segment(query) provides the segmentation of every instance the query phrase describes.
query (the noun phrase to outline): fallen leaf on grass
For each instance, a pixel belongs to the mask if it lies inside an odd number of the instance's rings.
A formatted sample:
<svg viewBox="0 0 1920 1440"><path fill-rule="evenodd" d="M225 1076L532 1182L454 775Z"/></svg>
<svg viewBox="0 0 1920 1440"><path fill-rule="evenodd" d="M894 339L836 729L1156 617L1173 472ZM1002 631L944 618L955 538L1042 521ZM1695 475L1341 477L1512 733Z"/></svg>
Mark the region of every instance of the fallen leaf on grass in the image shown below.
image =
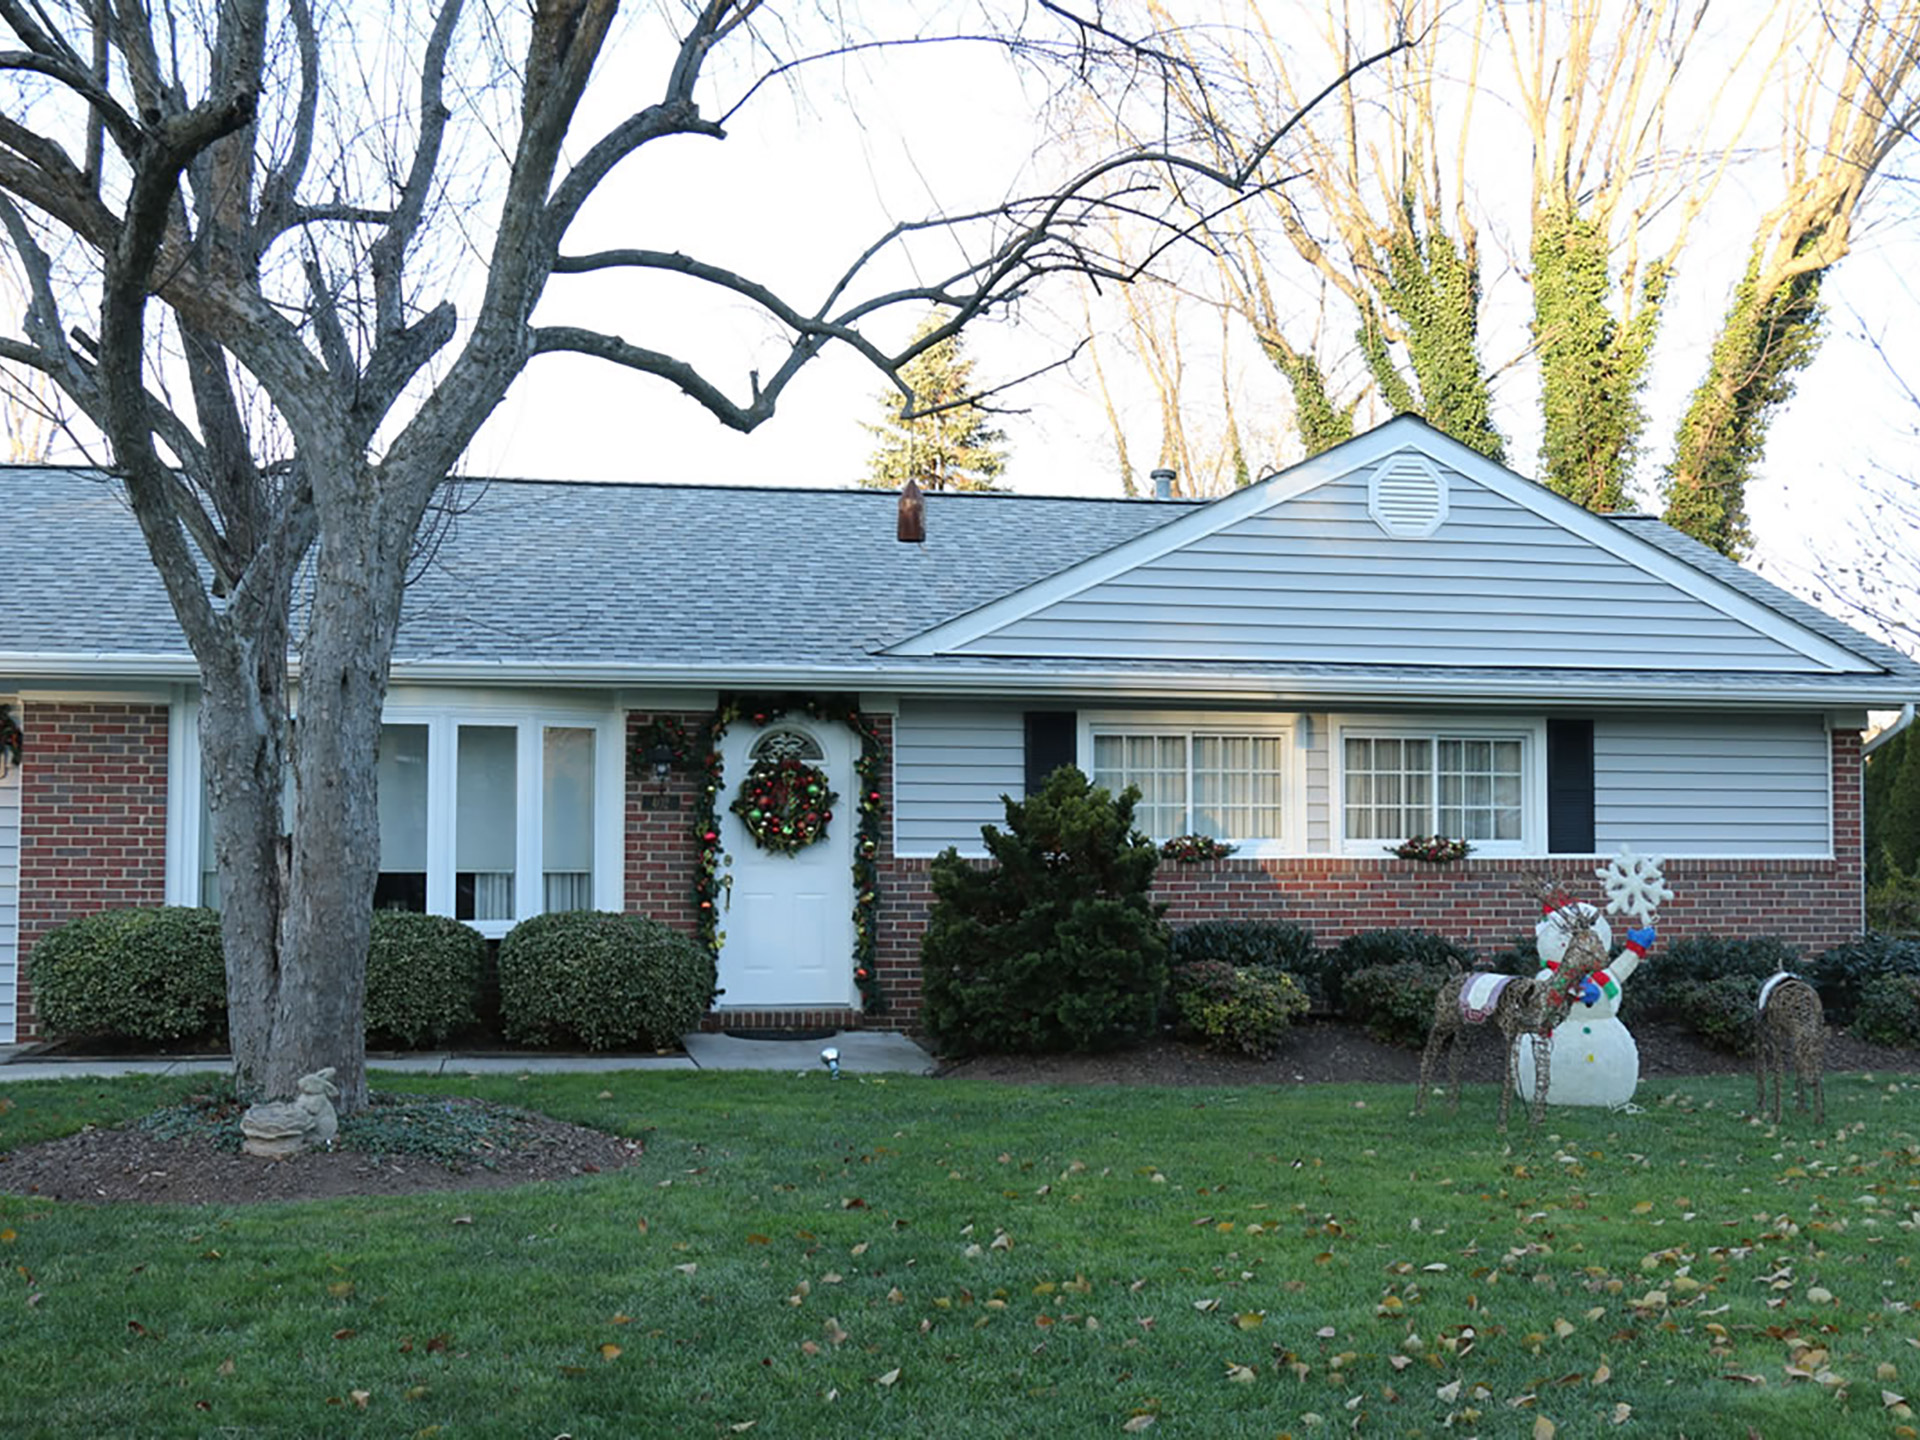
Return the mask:
<svg viewBox="0 0 1920 1440"><path fill-rule="evenodd" d="M1243 1364L1229 1363L1226 1368L1225 1378L1234 1383L1251 1383L1257 1378L1256 1373L1253 1369Z"/></svg>
<svg viewBox="0 0 1920 1440"><path fill-rule="evenodd" d="M1121 1428L1124 1433L1139 1433L1154 1425L1157 1417L1151 1414L1140 1414L1132 1417L1123 1424Z"/></svg>
<svg viewBox="0 0 1920 1440"><path fill-rule="evenodd" d="M899 1379L901 1375L901 1368L897 1367L875 1378L875 1384L884 1387L892 1387Z"/></svg>
<svg viewBox="0 0 1920 1440"><path fill-rule="evenodd" d="M597 1347L604 1361L610 1362L618 1358L624 1352L619 1345L609 1342Z"/></svg>
<svg viewBox="0 0 1920 1440"><path fill-rule="evenodd" d="M1591 1383L1597 1385L1606 1383L1611 1377L1610 1367L1603 1361L1596 1368L1591 1377Z"/></svg>
<svg viewBox="0 0 1920 1440"><path fill-rule="evenodd" d="M750 1420L742 1422L734 1423L729 1428L734 1433L743 1433L752 1429L757 1425L757 1420Z"/></svg>
<svg viewBox="0 0 1920 1440"><path fill-rule="evenodd" d="M1542 1415L1536 1417L1531 1432L1532 1440L1552 1440L1556 1433L1556 1425L1547 1417Z"/></svg>
<svg viewBox="0 0 1920 1440"><path fill-rule="evenodd" d="M354 1389L349 1392L349 1396L356 1407L362 1410L367 1409L370 1399L370 1392L362 1389Z"/></svg>
<svg viewBox="0 0 1920 1440"><path fill-rule="evenodd" d="M636 1222L636 1227L639 1234L644 1236L648 1234L650 1229L648 1221L643 1217L639 1217Z"/></svg>
<svg viewBox="0 0 1920 1440"><path fill-rule="evenodd" d="M677 1272L687 1276L693 1276L697 1271L698 1267L697 1263L688 1263L677 1265L673 1267Z"/></svg>

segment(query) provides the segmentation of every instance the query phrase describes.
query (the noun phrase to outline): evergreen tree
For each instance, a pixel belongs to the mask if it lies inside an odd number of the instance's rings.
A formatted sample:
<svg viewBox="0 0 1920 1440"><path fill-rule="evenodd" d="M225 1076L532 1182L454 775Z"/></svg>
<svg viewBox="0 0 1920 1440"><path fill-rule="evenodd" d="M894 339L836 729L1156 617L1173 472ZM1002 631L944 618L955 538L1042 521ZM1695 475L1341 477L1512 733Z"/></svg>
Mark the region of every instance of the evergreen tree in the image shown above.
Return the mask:
<svg viewBox="0 0 1920 1440"><path fill-rule="evenodd" d="M958 333L931 346L901 368L900 376L913 391L911 406L918 418L901 419L905 397L892 388L881 395L883 422L862 427L879 438L863 484L870 488L893 489L914 478L924 490L990 490L1004 470L1007 457L1005 433L993 426L989 413L977 403L955 403L978 393L971 360L965 353ZM949 321L949 313L936 309L915 332L916 343Z"/></svg>
<svg viewBox="0 0 1920 1440"><path fill-rule="evenodd" d="M1891 739L1868 759L1865 769L1864 792L1866 858L1872 880L1885 880L1889 866L1905 874L1920 872L1920 746L1914 743L1915 730L1910 729Z"/></svg>

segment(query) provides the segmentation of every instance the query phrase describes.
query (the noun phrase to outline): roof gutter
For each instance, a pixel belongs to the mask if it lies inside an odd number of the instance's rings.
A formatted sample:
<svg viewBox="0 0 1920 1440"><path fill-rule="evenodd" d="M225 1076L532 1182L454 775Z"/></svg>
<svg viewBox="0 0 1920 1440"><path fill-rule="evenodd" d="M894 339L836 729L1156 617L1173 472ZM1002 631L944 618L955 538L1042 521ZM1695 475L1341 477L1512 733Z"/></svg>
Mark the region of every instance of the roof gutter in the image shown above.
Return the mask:
<svg viewBox="0 0 1920 1440"><path fill-rule="evenodd" d="M1908 701L1903 707L1895 722L1881 731L1862 747L1862 758L1869 756L1886 743L1907 729L1914 722L1916 711L1916 702Z"/></svg>

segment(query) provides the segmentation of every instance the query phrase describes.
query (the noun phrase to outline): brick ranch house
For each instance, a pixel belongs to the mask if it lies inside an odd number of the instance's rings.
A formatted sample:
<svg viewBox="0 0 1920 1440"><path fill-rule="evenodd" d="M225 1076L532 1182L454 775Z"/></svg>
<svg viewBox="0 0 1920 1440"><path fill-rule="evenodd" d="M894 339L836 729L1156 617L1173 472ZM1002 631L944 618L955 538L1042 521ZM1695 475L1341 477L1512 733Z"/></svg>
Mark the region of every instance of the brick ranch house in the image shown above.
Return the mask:
<svg viewBox="0 0 1920 1440"><path fill-rule="evenodd" d="M1404 416L1297 467L1210 503L947 494L926 497L924 542L897 540L895 498L869 491L471 481L407 601L379 758L382 872L377 902L458 916L492 937L543 909L623 908L719 938L723 994L714 1024L913 1026L931 858L948 846L981 855L980 827L1058 763L1143 792L1137 820L1157 839L1198 831L1236 843L1231 859L1163 867L1158 885L1175 923L1222 916L1308 923L1324 943L1371 927L1425 927L1488 948L1531 925L1524 870L1549 868L1589 895L1597 860L1625 844L1669 860L1663 934L1779 934L1811 951L1858 933L1862 923L1861 739L1868 713L1920 697L1920 667L1643 515L1594 516ZM93 472L2 469L0 697L25 729L25 760L0 781L0 1043L37 1034L24 959L53 925L105 906L218 903L201 792L194 667L115 481ZM792 754L821 769L842 799L824 839L789 856L760 849L728 807L753 760ZM1395 841L1435 832L1472 841L1470 859L1436 866L1387 855ZM692 736L719 711L727 719L713 766Z"/></svg>

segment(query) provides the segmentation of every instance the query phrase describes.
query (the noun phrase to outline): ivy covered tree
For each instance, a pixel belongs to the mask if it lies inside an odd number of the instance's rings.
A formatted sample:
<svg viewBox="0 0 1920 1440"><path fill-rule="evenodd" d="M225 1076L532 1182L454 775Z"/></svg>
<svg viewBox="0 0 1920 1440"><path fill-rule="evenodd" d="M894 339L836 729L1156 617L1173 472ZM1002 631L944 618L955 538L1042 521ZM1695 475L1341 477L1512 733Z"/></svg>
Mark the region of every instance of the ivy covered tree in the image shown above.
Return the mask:
<svg viewBox="0 0 1920 1440"><path fill-rule="evenodd" d="M974 361L965 353L962 333L950 330L951 314L938 308L917 328L898 373L898 385L882 394L883 422L863 426L879 439L863 483L867 488L894 489L913 478L923 490L991 490L1007 462L1006 435L994 425L990 412L978 400L980 388L974 377Z"/></svg>
<svg viewBox="0 0 1920 1440"><path fill-rule="evenodd" d="M1116 798L1070 765L1054 771L1038 795L1005 801L1007 828L981 827L993 867L984 869L949 846L931 865L934 905L922 946L923 1022L941 1047L957 1052L1094 1051L1138 1043L1153 1035L1167 981L1169 937L1161 917L1166 907L1148 898L1158 860L1158 848L1132 825L1138 792L1131 787Z"/></svg>
<svg viewBox="0 0 1920 1440"><path fill-rule="evenodd" d="M1867 759L1864 779L1865 843L1869 878L1876 882L1886 879L1891 871L1913 876L1920 873L1920 745L1914 742L1915 730L1910 728L1888 741Z"/></svg>

